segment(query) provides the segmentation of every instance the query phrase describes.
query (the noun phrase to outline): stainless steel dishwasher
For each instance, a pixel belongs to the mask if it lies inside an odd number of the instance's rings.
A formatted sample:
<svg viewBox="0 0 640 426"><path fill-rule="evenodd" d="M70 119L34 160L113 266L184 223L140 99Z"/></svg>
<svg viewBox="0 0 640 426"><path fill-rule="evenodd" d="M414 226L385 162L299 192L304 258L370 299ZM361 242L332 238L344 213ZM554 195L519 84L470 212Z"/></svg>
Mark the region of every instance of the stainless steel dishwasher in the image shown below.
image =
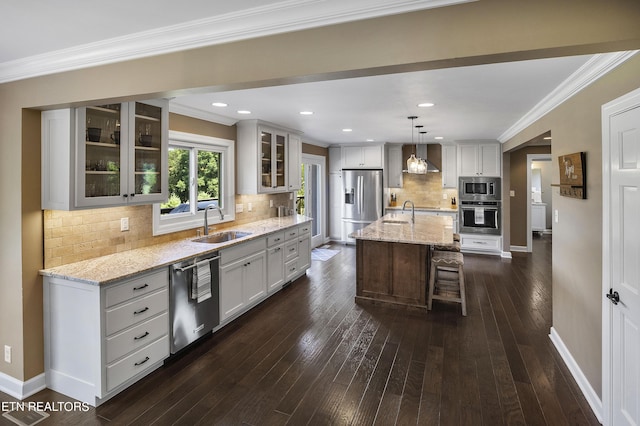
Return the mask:
<svg viewBox="0 0 640 426"><path fill-rule="evenodd" d="M171 339L171 353L174 354L201 337L211 332L219 323L219 252L213 252L175 264L171 266L170 292Z"/></svg>

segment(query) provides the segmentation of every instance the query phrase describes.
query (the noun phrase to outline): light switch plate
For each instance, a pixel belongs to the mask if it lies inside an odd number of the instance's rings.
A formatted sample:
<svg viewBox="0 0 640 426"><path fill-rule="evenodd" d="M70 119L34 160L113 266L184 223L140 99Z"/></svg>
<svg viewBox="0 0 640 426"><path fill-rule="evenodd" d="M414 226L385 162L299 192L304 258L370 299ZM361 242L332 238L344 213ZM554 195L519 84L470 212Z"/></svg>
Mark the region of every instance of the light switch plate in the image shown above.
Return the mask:
<svg viewBox="0 0 640 426"><path fill-rule="evenodd" d="M4 348L4 361L7 363L11 363L12 361L11 362L12 355L11 346L7 345L5 345Z"/></svg>
<svg viewBox="0 0 640 426"><path fill-rule="evenodd" d="M244 209L243 206L243 204L239 203L241 204L236 204L236 213L242 213Z"/></svg>
<svg viewBox="0 0 640 426"><path fill-rule="evenodd" d="M125 218L121 218L121 230L122 232L130 230L129 229L129 218L127 217L123 217Z"/></svg>
<svg viewBox="0 0 640 426"><path fill-rule="evenodd" d="M510 193L510 197L515 197L515 190L510 190L509 195Z"/></svg>
<svg viewBox="0 0 640 426"><path fill-rule="evenodd" d="M442 195L442 199L445 200L449 197L448 196L447 193L443 193Z"/></svg>
<svg viewBox="0 0 640 426"><path fill-rule="evenodd" d="M273 199L270 199L269 202L269 207L272 208L274 207L274 204Z"/></svg>
<svg viewBox="0 0 640 426"><path fill-rule="evenodd" d="M250 212L252 211L252 203L249 202L247 205L247 211Z"/></svg>
<svg viewBox="0 0 640 426"><path fill-rule="evenodd" d="M558 223L559 221L559 216L558 209L555 209L554 213L554 217L555 223Z"/></svg>

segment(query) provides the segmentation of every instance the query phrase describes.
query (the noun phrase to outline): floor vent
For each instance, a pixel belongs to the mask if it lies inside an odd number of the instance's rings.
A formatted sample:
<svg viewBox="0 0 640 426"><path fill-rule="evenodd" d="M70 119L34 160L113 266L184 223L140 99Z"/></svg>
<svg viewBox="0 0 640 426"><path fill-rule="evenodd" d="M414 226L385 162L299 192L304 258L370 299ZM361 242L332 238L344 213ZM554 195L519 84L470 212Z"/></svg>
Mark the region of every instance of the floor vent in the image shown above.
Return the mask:
<svg viewBox="0 0 640 426"><path fill-rule="evenodd" d="M36 424L50 416L45 412L39 411L27 410L25 411L12 411L3 413L3 417L4 417L16 424L20 426L31 426Z"/></svg>

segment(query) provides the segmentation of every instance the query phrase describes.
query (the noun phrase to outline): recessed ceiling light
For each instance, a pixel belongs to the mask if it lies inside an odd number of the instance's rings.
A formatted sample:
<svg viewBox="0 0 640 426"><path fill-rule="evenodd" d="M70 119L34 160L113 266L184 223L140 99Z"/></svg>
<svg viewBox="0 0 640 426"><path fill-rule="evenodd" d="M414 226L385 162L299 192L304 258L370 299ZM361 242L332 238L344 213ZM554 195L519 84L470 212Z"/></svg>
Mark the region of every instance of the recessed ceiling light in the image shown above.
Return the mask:
<svg viewBox="0 0 640 426"><path fill-rule="evenodd" d="M436 140L440 140L445 139L441 136L437 136L433 138Z"/></svg>
<svg viewBox="0 0 640 426"><path fill-rule="evenodd" d="M226 103L220 102L213 102L211 105L215 107L227 107L228 105Z"/></svg>
<svg viewBox="0 0 640 426"><path fill-rule="evenodd" d="M429 102L425 102L423 103L419 103L417 106L421 108L430 107L432 107L436 104Z"/></svg>
<svg viewBox="0 0 640 426"><path fill-rule="evenodd" d="M243 115L251 114L251 111L245 110L238 110L237 113L240 114L245 114Z"/></svg>
<svg viewBox="0 0 640 426"><path fill-rule="evenodd" d="M350 128L343 128L342 131L345 132L351 132L354 131Z"/></svg>
<svg viewBox="0 0 640 426"><path fill-rule="evenodd" d="M374 142L374 139L366 139L366 142Z"/></svg>
<svg viewBox="0 0 640 426"><path fill-rule="evenodd" d="M313 111L302 111L301 110L300 115L313 115Z"/></svg>
<svg viewBox="0 0 640 426"><path fill-rule="evenodd" d="M552 140L552 137L551 136L547 136L547 137L542 138L545 140Z"/></svg>

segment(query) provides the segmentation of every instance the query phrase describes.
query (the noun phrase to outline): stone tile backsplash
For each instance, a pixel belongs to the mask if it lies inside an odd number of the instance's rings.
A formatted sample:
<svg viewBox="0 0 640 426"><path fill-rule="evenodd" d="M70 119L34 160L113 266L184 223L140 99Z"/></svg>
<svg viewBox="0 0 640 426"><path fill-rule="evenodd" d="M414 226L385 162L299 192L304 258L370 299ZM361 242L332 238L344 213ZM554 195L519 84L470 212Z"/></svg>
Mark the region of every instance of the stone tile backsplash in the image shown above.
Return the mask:
<svg viewBox="0 0 640 426"><path fill-rule="evenodd" d="M442 188L442 181L441 172L435 173L428 173L424 175L411 174L407 173L403 173L403 188L386 188L386 200L388 205L391 198L391 194L395 193L397 201L395 205L400 206L407 200L413 201L416 207L432 207L451 208L451 198L455 196L457 202L457 189ZM443 194L447 197L443 200Z"/></svg>
<svg viewBox="0 0 640 426"><path fill-rule="evenodd" d="M152 205L142 205L72 211L60 211L44 210L44 267L48 268L169 241L176 239L195 237L196 233L194 229L158 236L152 235ZM294 202L290 200L290 193L268 195L237 195L234 203L243 204L244 211L236 214L235 221L216 226L218 230L275 216L277 212L276 207L281 205L291 208ZM120 220L124 217L129 217L129 231L120 232ZM247 203L252 203L252 212L247 211ZM273 199L273 208L268 206Z"/></svg>

